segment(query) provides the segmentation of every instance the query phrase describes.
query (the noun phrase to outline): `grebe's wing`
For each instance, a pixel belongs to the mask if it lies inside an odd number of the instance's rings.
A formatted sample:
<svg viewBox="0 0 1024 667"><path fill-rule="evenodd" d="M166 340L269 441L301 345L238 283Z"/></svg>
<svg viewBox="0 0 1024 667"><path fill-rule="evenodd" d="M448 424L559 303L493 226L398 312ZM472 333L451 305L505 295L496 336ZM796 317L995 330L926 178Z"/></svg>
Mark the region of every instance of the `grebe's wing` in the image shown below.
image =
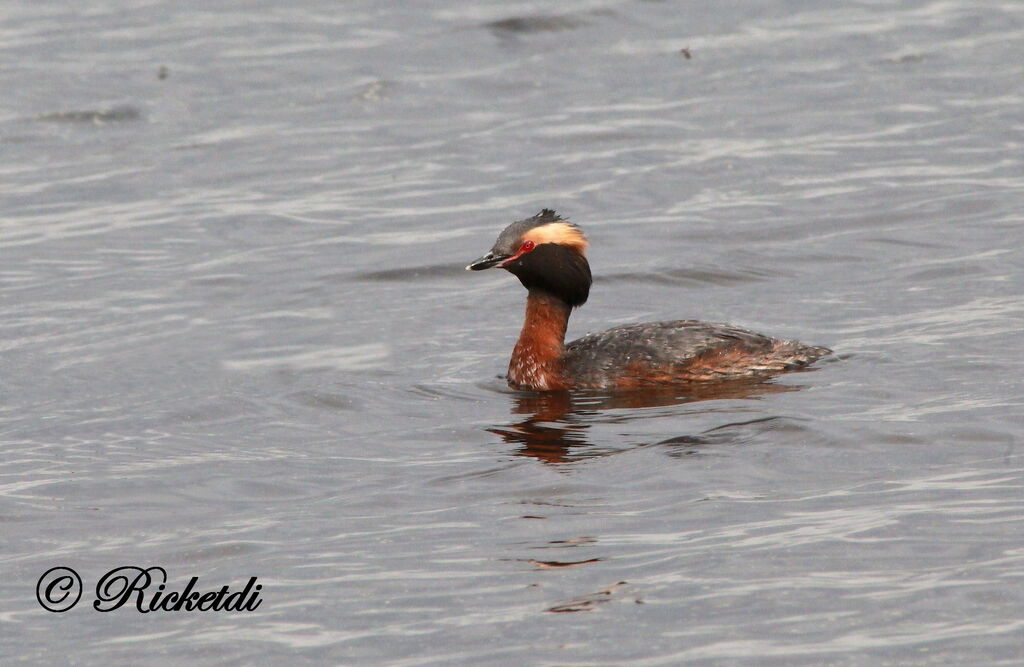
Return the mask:
<svg viewBox="0 0 1024 667"><path fill-rule="evenodd" d="M565 364L570 376L576 378L578 386L601 388L617 386L632 386L761 376L801 367L830 352L825 348L817 348L790 341L782 341L731 325L690 320L680 320L626 325L585 336L568 344L565 353Z"/></svg>

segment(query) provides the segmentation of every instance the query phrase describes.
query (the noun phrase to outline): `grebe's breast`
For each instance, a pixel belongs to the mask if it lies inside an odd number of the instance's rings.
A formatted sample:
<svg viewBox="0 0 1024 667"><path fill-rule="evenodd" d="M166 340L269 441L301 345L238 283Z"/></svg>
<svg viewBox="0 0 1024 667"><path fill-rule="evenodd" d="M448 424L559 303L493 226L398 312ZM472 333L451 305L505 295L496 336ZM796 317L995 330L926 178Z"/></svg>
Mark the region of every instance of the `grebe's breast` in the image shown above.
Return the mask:
<svg viewBox="0 0 1024 667"><path fill-rule="evenodd" d="M804 366L830 352L827 348L807 346L791 341L782 341L729 325L688 320L679 320L619 326L602 332L588 335L568 344L563 355L565 374L573 387L584 388L638 387L643 386L766 376Z"/></svg>

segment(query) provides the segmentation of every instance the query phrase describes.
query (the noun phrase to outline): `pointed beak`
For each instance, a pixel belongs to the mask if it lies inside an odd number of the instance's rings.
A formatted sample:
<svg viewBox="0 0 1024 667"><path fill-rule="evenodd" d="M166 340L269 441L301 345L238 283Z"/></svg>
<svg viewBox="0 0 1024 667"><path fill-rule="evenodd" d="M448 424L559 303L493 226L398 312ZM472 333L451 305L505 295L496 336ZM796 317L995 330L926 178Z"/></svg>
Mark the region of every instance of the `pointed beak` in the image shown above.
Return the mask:
<svg viewBox="0 0 1024 667"><path fill-rule="evenodd" d="M500 255L496 255L492 252L488 252L488 253L469 264L465 269L468 270L478 271L495 267L508 258L507 256Z"/></svg>

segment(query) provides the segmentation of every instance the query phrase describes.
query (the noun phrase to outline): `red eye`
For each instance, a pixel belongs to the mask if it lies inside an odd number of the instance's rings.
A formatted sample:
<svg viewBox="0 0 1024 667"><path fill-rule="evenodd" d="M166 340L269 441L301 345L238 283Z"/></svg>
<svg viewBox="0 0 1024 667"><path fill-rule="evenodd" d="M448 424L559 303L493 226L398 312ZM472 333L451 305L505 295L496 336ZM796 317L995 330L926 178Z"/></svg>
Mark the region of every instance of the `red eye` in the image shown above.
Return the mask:
<svg viewBox="0 0 1024 667"><path fill-rule="evenodd" d="M535 245L534 241L528 239L523 242L519 249L518 254L526 253L534 249Z"/></svg>

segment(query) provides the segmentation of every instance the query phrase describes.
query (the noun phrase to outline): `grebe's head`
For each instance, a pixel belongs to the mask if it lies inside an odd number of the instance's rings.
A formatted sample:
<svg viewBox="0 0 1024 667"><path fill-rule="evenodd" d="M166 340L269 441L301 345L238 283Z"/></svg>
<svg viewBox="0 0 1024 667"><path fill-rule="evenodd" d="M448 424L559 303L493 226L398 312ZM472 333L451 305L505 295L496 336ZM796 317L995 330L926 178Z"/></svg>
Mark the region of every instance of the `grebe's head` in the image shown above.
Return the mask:
<svg viewBox="0 0 1024 667"><path fill-rule="evenodd" d="M592 280L590 268L584 253L588 243L581 230L549 209L544 209L533 217L515 222L502 231L490 252L468 265L466 270L482 270L494 267L501 267L516 275L527 289L543 291L559 298L571 306L579 306L586 302Z"/></svg>

